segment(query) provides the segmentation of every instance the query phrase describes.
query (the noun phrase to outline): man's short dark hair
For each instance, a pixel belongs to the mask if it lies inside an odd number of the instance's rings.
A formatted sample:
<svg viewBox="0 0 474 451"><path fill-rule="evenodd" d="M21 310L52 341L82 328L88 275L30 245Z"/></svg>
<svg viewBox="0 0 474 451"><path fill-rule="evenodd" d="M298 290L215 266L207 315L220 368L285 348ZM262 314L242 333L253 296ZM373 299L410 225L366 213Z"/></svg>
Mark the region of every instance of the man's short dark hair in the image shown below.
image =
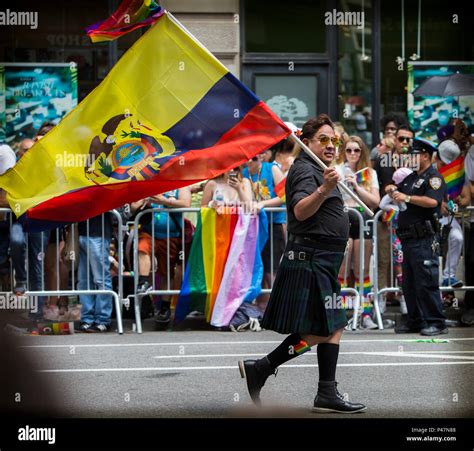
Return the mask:
<svg viewBox="0 0 474 451"><path fill-rule="evenodd" d="M408 131L412 133L414 136L414 132L413 130L408 124L404 124L404 125L399 126L396 133L398 134L399 131L402 130Z"/></svg>
<svg viewBox="0 0 474 451"><path fill-rule="evenodd" d="M37 135L42 136L43 136L47 133L53 128L54 128L56 124L53 123L55 122L50 121L46 121L44 122L43 122L38 131Z"/></svg>
<svg viewBox="0 0 474 451"><path fill-rule="evenodd" d="M319 129L325 125L327 125L334 129L334 125L332 121L327 114L319 114L317 117L311 118L304 124L302 128L302 132L300 138L301 140L305 138L309 139L313 138Z"/></svg>

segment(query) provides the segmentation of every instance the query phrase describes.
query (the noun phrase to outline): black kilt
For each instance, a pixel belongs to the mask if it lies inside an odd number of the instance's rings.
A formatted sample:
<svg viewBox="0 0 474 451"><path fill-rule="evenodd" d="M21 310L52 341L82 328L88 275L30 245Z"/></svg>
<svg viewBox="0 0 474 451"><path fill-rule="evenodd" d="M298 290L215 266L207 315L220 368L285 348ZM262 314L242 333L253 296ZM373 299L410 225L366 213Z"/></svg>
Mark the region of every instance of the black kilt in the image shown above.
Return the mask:
<svg viewBox="0 0 474 451"><path fill-rule="evenodd" d="M268 304L262 322L263 328L284 334L295 333L317 335L326 337L347 325L346 311L339 303L340 287L338 280L338 272L344 256L344 243L337 246L338 251L310 247L289 242L279 267ZM300 260L300 252L304 252L305 258Z"/></svg>

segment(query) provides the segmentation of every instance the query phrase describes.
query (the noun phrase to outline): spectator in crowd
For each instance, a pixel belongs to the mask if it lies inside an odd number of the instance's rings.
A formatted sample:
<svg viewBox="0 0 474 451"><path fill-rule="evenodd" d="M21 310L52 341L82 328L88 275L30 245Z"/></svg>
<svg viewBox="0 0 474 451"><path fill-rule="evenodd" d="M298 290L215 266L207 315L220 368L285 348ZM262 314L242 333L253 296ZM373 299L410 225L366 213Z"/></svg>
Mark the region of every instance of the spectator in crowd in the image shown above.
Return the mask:
<svg viewBox="0 0 474 451"><path fill-rule="evenodd" d="M348 140L349 136L341 122L334 122L334 131L336 136L339 140L339 147L336 147L336 156L335 161L334 159L336 165L341 164L344 162L340 155L339 149L344 143L344 142Z"/></svg>
<svg viewBox="0 0 474 451"><path fill-rule="evenodd" d="M247 167L242 170L243 177L249 179L251 184L253 195L253 199L256 203L256 207L258 211L267 207L279 207L283 205L283 201L277 195L274 188L283 180L284 176L280 168L274 163L263 162L262 153L248 161ZM270 212L269 229L273 231L272 236L270 236L263 250L262 255L264 270L264 275L262 285L263 289L272 287L272 272L275 277L279 263L285 247L285 234L283 224L287 222L285 212ZM257 306L264 312L270 295L264 294L259 296L256 302Z"/></svg>
<svg viewBox="0 0 474 451"><path fill-rule="evenodd" d="M275 145L273 149L274 155L274 162L280 169L286 178L286 176L290 168L294 161L294 154L299 146L288 138L281 141Z"/></svg>
<svg viewBox="0 0 474 451"><path fill-rule="evenodd" d="M397 130L395 136L395 145L394 150L378 155L375 159L373 167L377 175L380 191L380 197L385 196L385 187L392 183L394 172L400 167L405 165L405 158L408 163L408 154L413 142L414 133L408 126L402 125ZM378 251L378 286L381 288L388 287L392 278L390 261L392 257L389 228L380 220L377 225ZM388 293L386 296L387 301L394 302L396 299L394 293Z"/></svg>
<svg viewBox="0 0 474 451"><path fill-rule="evenodd" d="M438 138L451 137L460 147L461 153L465 155L464 166L466 181L470 189L471 201L474 199L474 136L461 121L455 120L444 129L444 126L438 133ZM469 223L469 231L466 237L465 257L466 271L466 285L470 286L474 285L474 212L471 211ZM464 298L464 311L461 317L461 323L467 326L474 326L474 291L466 291ZM450 131L445 129L451 127Z"/></svg>
<svg viewBox="0 0 474 451"><path fill-rule="evenodd" d="M24 295L28 286L30 291L38 291L44 289L43 271L44 269L44 255L46 248L49 235L47 232L32 233L26 234L21 223L14 219L10 231L10 253L15 274L15 284L13 290L14 294L18 296ZM16 156L9 146L3 144L0 148L0 173L5 172L16 164ZM41 319L44 303L44 297L40 296L38 299L38 312L31 315L32 319ZM26 261L27 237L28 239L28 260L29 266L27 271ZM5 207L9 207L4 194L2 204Z"/></svg>
<svg viewBox="0 0 474 451"><path fill-rule="evenodd" d="M157 264L156 271L160 277L159 285L162 290L171 289L176 273L176 267L181 264L180 256L182 227L182 213L170 213L159 210L178 208L189 208L191 203L191 192L189 188L185 187L161 194L133 203L131 207L133 212L146 206L159 209L153 213L152 221L145 223L139 233L138 255L139 277L139 283L137 293L145 293L150 287L149 279L152 267L153 248ZM162 294L160 308L155 318L157 327L166 328L171 319L171 296ZM170 270L169 275L167 270L168 262ZM153 244L152 239L153 233L155 239ZM168 248L169 250L169 263L168 260ZM170 283L168 286L168 278Z"/></svg>
<svg viewBox="0 0 474 451"><path fill-rule="evenodd" d="M17 153L17 158L19 159L33 146L35 142L33 139L25 138L19 143Z"/></svg>
<svg viewBox="0 0 474 451"><path fill-rule="evenodd" d="M345 271L346 267L349 273L353 269L356 289L360 289L360 275L359 270L360 246L364 246L364 281L363 290L364 296L362 300L363 312L361 318L361 328L372 329L378 328L373 319L372 306L367 294L371 291L369 274L372 243L372 231L365 232L363 243L360 242L359 228L360 224L359 217L353 209L359 210L364 222L371 217L347 194L342 192L345 207L350 207L349 212L350 227L349 234L349 248L339 272L339 278L342 286L348 286ZM340 146L340 157L344 162L335 166L341 178L368 207L375 209L380 202L379 187L376 172L369 165L369 152L364 142L357 136L351 136ZM359 178L357 173L364 174Z"/></svg>
<svg viewBox="0 0 474 451"><path fill-rule="evenodd" d="M461 256L464 243L464 239L461 226L455 216L457 209L467 207L470 203L471 199L469 182L465 178L465 183L460 196L456 199L451 199L445 198L441 205L441 211L442 217L439 222L447 231L448 247L443 274L443 286L449 286L456 288L463 286L463 281L457 280L456 275L458 265ZM450 164L460 156L461 152L456 142L452 139L446 139L439 144L437 155L436 164L438 171L444 166Z"/></svg>
<svg viewBox="0 0 474 451"><path fill-rule="evenodd" d="M272 161L273 155L272 149L268 149L262 153L262 161L263 161L268 163Z"/></svg>
<svg viewBox="0 0 474 451"><path fill-rule="evenodd" d="M44 259L45 277L45 289L49 291L66 290L68 286L68 277L69 269L63 258L62 253L65 243L66 230L63 226L50 231L48 234L48 243L43 252L45 253ZM49 298L46 307L50 309L52 315L59 308L65 308L68 304L67 296L53 296ZM52 121L45 121L41 126L34 140L39 141L56 126ZM23 143L23 148L26 148L30 143Z"/></svg>
<svg viewBox="0 0 474 451"><path fill-rule="evenodd" d="M383 142L388 138L394 138L396 134L398 129L403 125L408 126L408 121L404 116L394 113L389 113L383 116L381 120L381 125L383 132L383 137L380 143L371 150L370 155L370 160L375 161L376 157L385 153L386 153L387 142Z"/></svg>
<svg viewBox="0 0 474 451"><path fill-rule="evenodd" d="M396 202L386 193L382 198L379 206L384 212L382 216L382 222L387 227L392 238L392 257L394 274L397 282L397 286L401 288L403 280L402 264L403 262L403 254L401 242L396 233L398 213L400 212L401 204ZM408 168L399 168L394 172L392 184L395 186L399 187L405 179L414 172ZM407 308L405 299L403 293L400 296L400 310L403 315L407 315ZM385 311L385 306L383 302L381 302L381 312Z"/></svg>
<svg viewBox="0 0 474 451"><path fill-rule="evenodd" d="M200 206L214 208L219 212L221 207L232 205L235 206L241 204L249 206L252 199L252 194L251 185L249 179L243 178L241 168L237 167L230 171L226 172L212 180L208 181L205 186Z"/></svg>
<svg viewBox="0 0 474 451"><path fill-rule="evenodd" d="M7 265L8 261L9 235L10 222L7 214L0 213L0 269ZM16 165L16 159L14 151L6 144L0 144L0 176ZM10 208L6 197L6 192L0 188L0 208Z"/></svg>
<svg viewBox="0 0 474 451"><path fill-rule="evenodd" d="M109 259L112 236L112 214L108 212L79 223L78 227L80 250L78 273L78 290L112 290L112 282ZM100 333L107 332L110 328L112 309L112 295L104 294L95 295L85 294L80 294L80 301L82 305L81 324L77 330L84 332L95 332Z"/></svg>

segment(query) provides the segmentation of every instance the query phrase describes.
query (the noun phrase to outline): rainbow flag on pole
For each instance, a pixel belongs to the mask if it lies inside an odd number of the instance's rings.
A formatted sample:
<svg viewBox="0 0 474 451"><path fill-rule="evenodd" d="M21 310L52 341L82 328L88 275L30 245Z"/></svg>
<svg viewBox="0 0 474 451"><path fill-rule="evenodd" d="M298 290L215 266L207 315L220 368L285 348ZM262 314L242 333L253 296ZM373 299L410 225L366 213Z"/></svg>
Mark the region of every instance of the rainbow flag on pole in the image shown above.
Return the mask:
<svg viewBox="0 0 474 451"><path fill-rule="evenodd" d="M154 24L164 13L164 9L159 6L154 0L124 0L113 14L108 18L90 26L85 30L93 43L114 40L138 28Z"/></svg>
<svg viewBox="0 0 474 451"><path fill-rule="evenodd" d="M282 181L277 184L274 189L278 197L284 202L286 202L286 195L285 190L286 180L286 176Z"/></svg>
<svg viewBox="0 0 474 451"><path fill-rule="evenodd" d="M355 178L357 183L360 184L366 182L370 179L370 170L367 166L366 168L360 170L355 173Z"/></svg>
<svg viewBox="0 0 474 451"><path fill-rule="evenodd" d="M454 200L461 194L465 181L464 158L465 157L461 156L449 164L443 166L438 170L443 177L447 186L447 192L449 199Z"/></svg>
<svg viewBox="0 0 474 451"><path fill-rule="evenodd" d="M205 313L207 321L213 325L219 327L228 325L242 302L250 301L256 298L260 292L263 275L263 267L261 253L268 238L268 222L266 214L263 210L257 215L246 213L240 208L228 207L223 215L210 208L203 208L199 217L179 297L177 302L175 317L177 322L181 321L192 311L199 311Z"/></svg>
<svg viewBox="0 0 474 451"><path fill-rule="evenodd" d="M231 74L213 55L190 35L172 16L165 12L161 17L121 58L102 83L43 138L24 154L15 167L0 176L0 187L7 192L10 206L30 230L40 230L66 223L82 221L127 203L215 177L245 162L288 136L291 131L269 108Z"/></svg>

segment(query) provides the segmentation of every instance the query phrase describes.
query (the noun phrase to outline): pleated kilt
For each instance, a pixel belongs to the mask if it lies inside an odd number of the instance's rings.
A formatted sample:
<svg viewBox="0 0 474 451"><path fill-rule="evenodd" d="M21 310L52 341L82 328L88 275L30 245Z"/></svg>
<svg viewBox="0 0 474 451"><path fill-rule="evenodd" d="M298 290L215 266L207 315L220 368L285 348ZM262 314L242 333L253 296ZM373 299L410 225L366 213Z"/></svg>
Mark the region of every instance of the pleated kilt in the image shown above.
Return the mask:
<svg viewBox="0 0 474 451"><path fill-rule="evenodd" d="M335 331L347 325L346 310L341 307L339 302L340 288L337 275L344 256L345 245L339 242L335 250L328 250L328 246L321 245L326 249L315 248L289 242L277 272L274 284L262 322L263 328L284 334L295 333L323 336L329 336Z"/></svg>

